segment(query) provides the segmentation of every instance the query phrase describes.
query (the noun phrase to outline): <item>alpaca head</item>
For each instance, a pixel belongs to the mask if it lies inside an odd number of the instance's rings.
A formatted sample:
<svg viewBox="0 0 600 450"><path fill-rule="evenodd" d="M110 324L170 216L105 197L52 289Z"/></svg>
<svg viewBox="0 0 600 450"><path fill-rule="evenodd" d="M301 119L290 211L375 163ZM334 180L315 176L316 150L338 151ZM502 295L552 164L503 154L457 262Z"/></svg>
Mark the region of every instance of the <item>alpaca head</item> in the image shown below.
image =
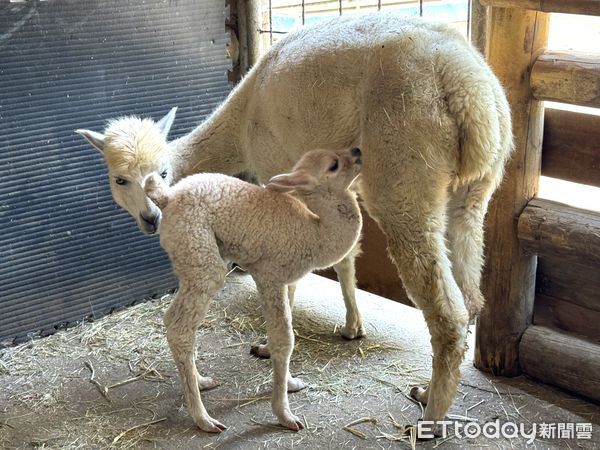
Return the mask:
<svg viewBox="0 0 600 450"><path fill-rule="evenodd" d="M326 150L312 150L303 155L295 165L290 173L278 175L272 178L266 187L272 190L283 192L295 191L307 194L314 192L324 191L332 193L338 193L346 191L358 176L362 166L361 151L357 147L349 150L338 151Z"/></svg>
<svg viewBox="0 0 600 450"><path fill-rule="evenodd" d="M157 233L161 217L161 212L157 207L146 195L143 189L142 183L147 174L154 172L159 173L170 185L171 179L171 171L169 153L166 138L175 116L176 108L174 108L157 123L150 119L141 119L133 116L125 117L114 120L109 123L103 134L88 130L76 130L102 153L107 166L111 191L115 202L130 213L142 231L147 234Z"/></svg>

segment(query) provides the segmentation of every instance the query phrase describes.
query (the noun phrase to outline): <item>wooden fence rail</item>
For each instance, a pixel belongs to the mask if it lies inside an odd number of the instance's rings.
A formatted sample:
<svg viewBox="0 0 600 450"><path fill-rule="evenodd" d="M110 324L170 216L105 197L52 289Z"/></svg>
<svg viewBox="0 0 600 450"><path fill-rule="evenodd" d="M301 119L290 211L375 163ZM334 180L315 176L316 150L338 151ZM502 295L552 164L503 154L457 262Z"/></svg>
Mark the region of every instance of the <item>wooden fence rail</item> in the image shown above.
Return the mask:
<svg viewBox="0 0 600 450"><path fill-rule="evenodd" d="M537 58L531 73L531 86L534 97L540 100L548 100L593 107L600 107L600 54L594 54L578 52L546 52Z"/></svg>
<svg viewBox="0 0 600 450"><path fill-rule="evenodd" d="M600 265L600 213L579 209L548 200L542 199L532 199L520 216L518 223L518 236L523 248L533 253L540 254L547 254L577 262Z"/></svg>
<svg viewBox="0 0 600 450"><path fill-rule="evenodd" d="M596 15L600 15L600 0L481 0L481 3L487 6L501 7L522 8L551 13L550 12L574 14Z"/></svg>

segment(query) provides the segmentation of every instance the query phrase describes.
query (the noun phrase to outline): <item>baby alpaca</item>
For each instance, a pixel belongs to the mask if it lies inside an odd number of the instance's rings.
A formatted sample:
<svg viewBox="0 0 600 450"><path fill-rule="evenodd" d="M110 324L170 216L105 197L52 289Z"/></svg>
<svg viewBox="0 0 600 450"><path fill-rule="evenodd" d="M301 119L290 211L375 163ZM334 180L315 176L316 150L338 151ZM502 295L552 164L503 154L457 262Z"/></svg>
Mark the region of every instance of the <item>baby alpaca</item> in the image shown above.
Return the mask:
<svg viewBox="0 0 600 450"><path fill-rule="evenodd" d="M179 372L189 412L200 429L210 432L220 432L226 426L209 416L201 400L200 390L216 386L212 379L200 376L195 364L195 335L215 292L223 286L226 273L226 261L234 260L247 270L256 282L266 323L273 370L272 410L282 425L296 431L303 428L302 422L290 410L287 393L305 388L303 382L289 374L289 360L295 343L286 288L314 269L329 267L343 259L358 242L362 221L356 197L349 187L359 174L362 162L360 149L339 152L316 150L306 153L289 173L273 177L265 188L249 184L235 178L218 174L200 174L187 177L171 187L155 172L147 176L144 185L145 193L162 211L160 242L170 257L179 281L179 290L164 318L168 342Z"/></svg>

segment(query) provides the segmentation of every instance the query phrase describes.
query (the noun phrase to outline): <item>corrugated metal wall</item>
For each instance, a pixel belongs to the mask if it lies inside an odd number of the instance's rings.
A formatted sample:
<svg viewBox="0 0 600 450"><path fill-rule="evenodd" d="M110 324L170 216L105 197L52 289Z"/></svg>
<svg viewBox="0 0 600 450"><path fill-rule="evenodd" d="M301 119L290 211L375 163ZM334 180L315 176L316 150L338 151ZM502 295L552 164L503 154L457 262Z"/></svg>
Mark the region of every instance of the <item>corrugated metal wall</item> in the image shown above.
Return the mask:
<svg viewBox="0 0 600 450"><path fill-rule="evenodd" d="M78 127L101 131L106 119L132 113L159 118L173 106L180 106L171 137L176 137L188 131L203 119L228 93L227 71L231 65L226 58L225 0L51 0L47 1L2 2L0 13L0 344L22 339L32 332L50 333L57 326L92 315L101 315L120 305L125 305L176 286L176 280L156 237L146 237L139 232L133 219L116 207L111 198L101 155L72 131Z"/></svg>

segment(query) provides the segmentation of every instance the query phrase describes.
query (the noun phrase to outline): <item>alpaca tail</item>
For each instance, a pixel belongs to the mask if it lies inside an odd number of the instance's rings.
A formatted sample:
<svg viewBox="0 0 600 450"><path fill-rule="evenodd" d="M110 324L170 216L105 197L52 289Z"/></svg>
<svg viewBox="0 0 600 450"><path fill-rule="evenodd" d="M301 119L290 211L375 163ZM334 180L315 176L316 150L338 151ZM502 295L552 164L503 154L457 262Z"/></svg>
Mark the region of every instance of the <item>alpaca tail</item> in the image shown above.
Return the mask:
<svg viewBox="0 0 600 450"><path fill-rule="evenodd" d="M455 186L469 183L482 178L487 174L503 166L512 148L512 140L510 112L505 95L496 78L485 66L477 61L464 58L463 66L448 70L443 74L442 79L447 92L447 102L450 113L454 116L459 130L460 152L460 161Z"/></svg>
<svg viewBox="0 0 600 450"><path fill-rule="evenodd" d="M162 210L168 205L170 198L170 188L164 180L156 173L151 173L144 179L143 184L144 190L147 196Z"/></svg>

